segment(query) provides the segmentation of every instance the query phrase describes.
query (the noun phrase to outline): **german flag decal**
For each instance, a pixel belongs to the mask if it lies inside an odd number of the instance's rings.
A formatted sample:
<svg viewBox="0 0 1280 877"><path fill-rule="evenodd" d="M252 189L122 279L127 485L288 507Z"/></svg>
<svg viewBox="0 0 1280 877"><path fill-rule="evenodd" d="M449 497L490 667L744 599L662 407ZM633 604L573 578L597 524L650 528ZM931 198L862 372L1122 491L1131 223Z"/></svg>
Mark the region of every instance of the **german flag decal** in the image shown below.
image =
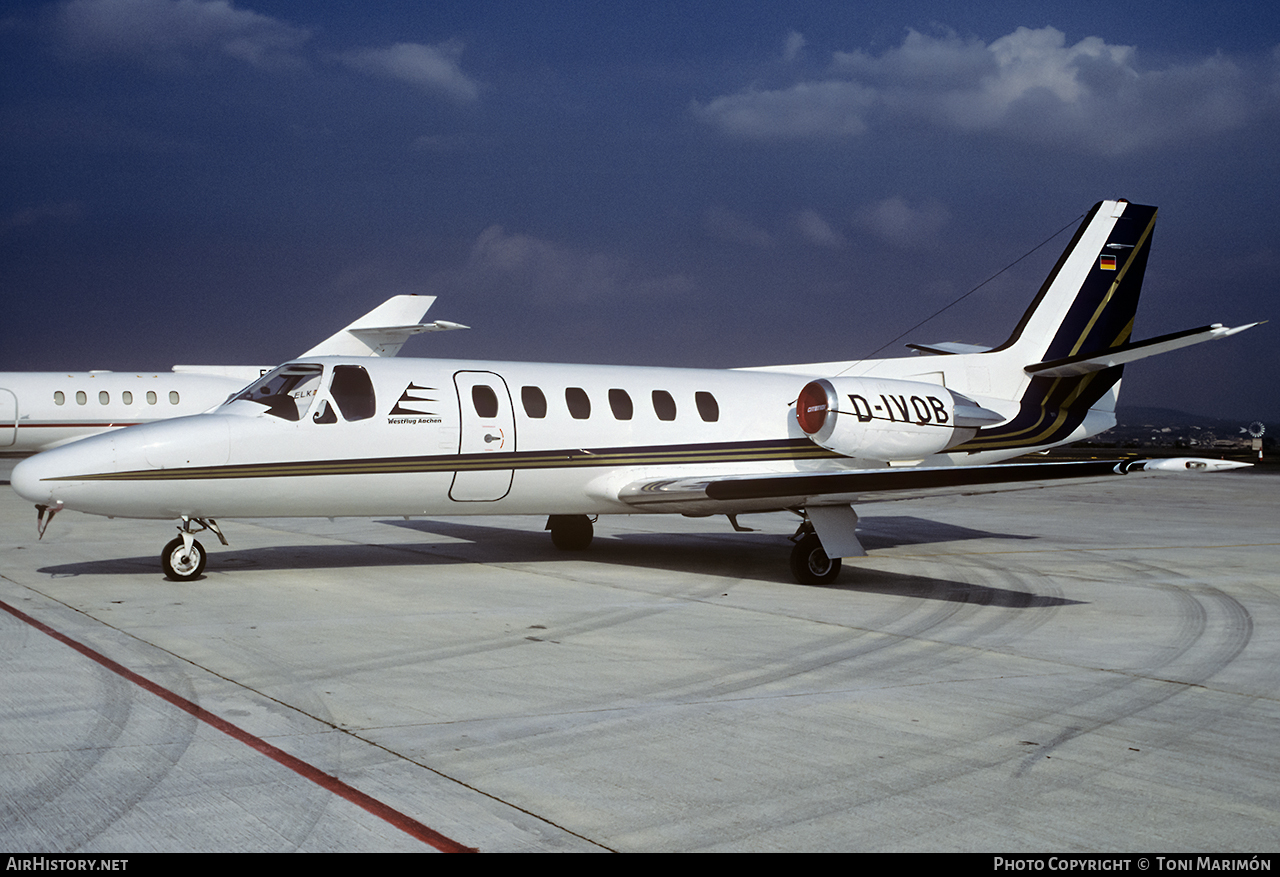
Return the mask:
<svg viewBox="0 0 1280 877"><path fill-rule="evenodd" d="M1117 261L1115 256L1111 255L1100 255L1100 269L1113 271L1117 270Z"/></svg>

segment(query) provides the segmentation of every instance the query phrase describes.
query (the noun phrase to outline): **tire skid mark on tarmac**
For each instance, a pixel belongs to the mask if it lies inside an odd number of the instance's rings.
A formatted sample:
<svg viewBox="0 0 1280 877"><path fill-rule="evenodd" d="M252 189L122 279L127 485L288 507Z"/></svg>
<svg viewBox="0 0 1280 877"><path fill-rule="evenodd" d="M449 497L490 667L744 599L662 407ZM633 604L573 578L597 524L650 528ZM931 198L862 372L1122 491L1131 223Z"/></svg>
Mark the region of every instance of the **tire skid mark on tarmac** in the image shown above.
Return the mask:
<svg viewBox="0 0 1280 877"><path fill-rule="evenodd" d="M1055 710L1057 715L1070 714L1071 724L1046 745L1024 758L1014 774L1019 777L1040 763L1052 751L1077 738L1133 716L1187 691L1189 687L1202 685L1236 659L1252 639L1253 626L1249 611L1237 600L1218 589L1191 580L1187 575L1157 565L1138 561L1116 561L1113 565L1127 571L1139 586L1152 589L1173 600L1176 610L1171 640L1160 657L1137 672L1108 671L1104 681ZM1225 619L1225 624L1213 624L1223 630L1209 634L1211 619ZM1176 675L1166 672L1176 667L1182 668ZM1165 580L1179 577L1183 582Z"/></svg>
<svg viewBox="0 0 1280 877"><path fill-rule="evenodd" d="M948 599L938 599L939 581L905 574L893 578L901 587L901 598L890 601L864 628L853 628L836 622L792 616L795 620L839 628L834 632L816 637L793 654L771 659L732 677L704 671L681 678L661 680L646 690L631 690L624 701L548 704L538 714L477 719L487 724L486 765L510 758L513 765L528 757L530 741L553 750L590 748L592 736L608 726L650 718L656 710L674 717L692 708L704 711L709 707L741 710L744 701L762 701L767 704L782 696L826 697L850 687L867 687L866 679L880 679L871 688L898 687L915 672L924 680L942 664L957 664L991 651L990 641L971 648L968 642L990 640L993 635L1004 630L1002 641L1026 635L1052 618L1064 603L1054 598L1028 600L1029 605L1045 604L1032 612L992 604L1002 588L947 581ZM1004 570L983 570L984 577L1005 587L1021 587L1024 576ZM826 670L835 670L841 678L827 676L788 690L760 690ZM967 631L961 642L924 638L929 632L943 629ZM919 564L928 572L933 564Z"/></svg>
<svg viewBox="0 0 1280 877"><path fill-rule="evenodd" d="M149 703L142 707L135 687L104 668L91 664L87 669L85 686L93 685L94 693L84 705L96 718L76 743L62 743L41 753L42 765L34 774L6 782L5 805L0 808L0 824L17 829L0 834L9 848L69 853L81 849L103 833L153 791L178 764L194 739L197 723L192 716L161 708L155 718ZM109 763L122 759L133 762L127 771ZM132 781L122 787L120 780L127 775Z"/></svg>
<svg viewBox="0 0 1280 877"><path fill-rule="evenodd" d="M86 667L99 692L84 706L98 718L78 743L59 743L53 752L42 753L47 760L55 754L59 760L27 779L20 787L7 782L5 806L0 806L0 825L24 826L21 836L0 832L9 847L38 850L48 847L47 838L57 838L57 852L70 852L84 848L145 799L178 766L193 743L200 723L194 716L141 695L136 686L96 663ZM252 815L283 840L282 849L299 849L327 810L332 796L311 783L293 784L291 773L283 778L292 784L289 809ZM157 665L153 656L148 674L167 689L192 702L199 703L199 696L176 655L171 660L163 647L148 643L165 655ZM27 624L18 624L24 644L35 634ZM125 771L118 764L124 758L130 763ZM122 787L123 776L133 780ZM95 776L100 767L104 777ZM134 739L144 734L147 740Z"/></svg>
<svg viewBox="0 0 1280 877"><path fill-rule="evenodd" d="M281 786L288 786L288 806L269 813L256 812L252 814L282 839L282 846L297 852L315 832L316 827L336 800L332 792L312 782L300 780L290 771L273 763L264 766L265 770L279 773ZM290 711L315 719L329 728L339 728L319 694L307 686L291 686L292 690L300 692L299 696L284 698L252 689L240 681L231 680L236 686L248 690L283 706ZM346 735L330 733L318 735L324 752L293 753L306 762L332 776L342 778L342 746ZM251 653L255 672L265 671L269 667L273 673L261 675L293 682L296 665L280 661L274 652L258 648L240 641L235 644L238 648ZM307 743L315 742L317 735L302 733ZM297 705L305 701L308 706Z"/></svg>
<svg viewBox="0 0 1280 877"><path fill-rule="evenodd" d="M1032 715L1023 714L1018 720L942 750L916 751L887 757L865 764L854 787L844 777L835 777L830 784L830 794L810 794L811 806L796 809L792 805L785 819L771 821L771 825L800 825L838 815L846 816L857 807L887 800L915 797L933 787L948 784L968 774L999 770L1009 762L1007 749L998 745L1031 728L1037 736L1058 717L1069 716L1073 721L1046 745L1037 746L1035 754L1021 758L1013 776L1024 780L1034 766L1044 763L1046 751L1157 705L1212 677L1231 663L1247 645L1253 632L1247 609L1234 598L1215 588L1195 584L1196 590L1205 593L1216 613L1233 621L1222 639L1205 644L1210 615L1205 605L1182 584L1157 584L1153 586L1173 597L1178 608L1172 648L1155 663L1144 668L1142 675L1107 673L1110 678L1064 703L1060 700ZM1197 657L1193 672L1174 682L1151 677L1151 671L1162 669L1189 657ZM1070 784L1081 784L1105 768L1075 765ZM1134 573L1151 573L1150 564L1116 562L1130 580ZM1090 705L1105 707L1094 721L1077 722L1077 712ZM732 817L739 805L747 812L759 802L730 805L724 816L728 824L742 824ZM728 831L719 842L732 846L735 839L747 840L749 836ZM1238 709L1247 709L1253 699L1240 695ZM1194 654L1198 645L1209 650L1202 661ZM1107 707L1106 699L1123 695L1124 701ZM1177 576L1182 574L1160 569L1161 576ZM871 669L858 664L859 674ZM951 818L946 814L938 814L938 821ZM1186 728L1185 735L1197 729Z"/></svg>
<svg viewBox="0 0 1280 877"><path fill-rule="evenodd" d="M796 654L781 656L765 665L739 674L737 679L702 678L703 687L677 694L678 688L666 692L671 698L712 699L736 695L822 670L835 669L852 681L881 677L886 670L896 678L927 670L936 677L938 667L958 664L976 656L973 645L988 651L994 643L1023 636L1048 621L1060 610L1062 602L1028 590L1025 577L1007 569L980 569L970 564L949 568L950 580L928 578L936 564L893 562L898 571L891 575L863 568L859 584L865 587L891 581L898 597L890 602L889 610L855 628L845 626L838 632L819 638ZM819 687L825 690L842 683L827 681ZM1025 601L1008 596L1014 593L1027 595Z"/></svg>

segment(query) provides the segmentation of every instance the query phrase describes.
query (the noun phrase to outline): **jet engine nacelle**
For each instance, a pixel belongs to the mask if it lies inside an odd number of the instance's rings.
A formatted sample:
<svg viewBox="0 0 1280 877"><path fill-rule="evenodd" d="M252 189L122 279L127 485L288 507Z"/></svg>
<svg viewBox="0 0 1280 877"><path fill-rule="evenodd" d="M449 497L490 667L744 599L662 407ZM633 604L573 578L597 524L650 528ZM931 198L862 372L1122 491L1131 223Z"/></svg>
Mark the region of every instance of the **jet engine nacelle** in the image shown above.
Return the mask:
<svg viewBox="0 0 1280 877"><path fill-rule="evenodd" d="M999 415L981 408L971 400L940 385L910 381L851 377L814 380L803 388L796 402L796 417L802 431L817 444L842 455L885 462L920 459L963 443L975 435L978 427L1004 420Z"/></svg>

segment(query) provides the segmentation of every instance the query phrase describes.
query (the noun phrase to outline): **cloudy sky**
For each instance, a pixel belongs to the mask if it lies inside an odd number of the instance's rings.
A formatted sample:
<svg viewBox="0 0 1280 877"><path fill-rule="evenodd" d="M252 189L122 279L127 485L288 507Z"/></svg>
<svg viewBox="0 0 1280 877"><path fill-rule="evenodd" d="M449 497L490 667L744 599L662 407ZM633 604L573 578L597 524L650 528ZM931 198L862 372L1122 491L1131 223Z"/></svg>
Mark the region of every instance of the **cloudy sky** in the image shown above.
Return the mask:
<svg viewBox="0 0 1280 877"><path fill-rule="evenodd" d="M72 0L6 3L0 15L0 291L0 370L165 369L175 363L274 363L295 355L394 293L438 294L431 316L471 324L472 331L414 338L406 354L722 367L904 354L903 341L997 343L1006 337L1086 210L1101 198L1122 197L1161 208L1136 331L1138 339L1213 322L1275 321L1236 338L1129 367L1122 401L1280 424L1277 281L1280 276L1280 7L1251 3L929 2L480 2L232 0ZM1041 244L1032 254L923 326L911 329Z"/></svg>

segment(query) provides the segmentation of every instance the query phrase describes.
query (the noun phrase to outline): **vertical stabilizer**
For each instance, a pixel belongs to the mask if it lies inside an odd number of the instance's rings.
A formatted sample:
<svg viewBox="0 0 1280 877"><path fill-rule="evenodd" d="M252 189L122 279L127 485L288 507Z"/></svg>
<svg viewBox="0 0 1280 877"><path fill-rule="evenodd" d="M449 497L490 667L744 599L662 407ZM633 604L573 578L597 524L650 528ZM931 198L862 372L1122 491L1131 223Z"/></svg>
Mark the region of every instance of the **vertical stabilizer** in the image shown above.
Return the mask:
<svg viewBox="0 0 1280 877"><path fill-rule="evenodd" d="M1035 364L1079 356L1094 356L1125 345L1131 336L1157 212L1155 208L1121 200L1099 202L1088 214L1007 342L979 357L992 359L993 394L1020 403L1016 417L1001 425L984 429L956 450L975 452L1047 447L1098 433L1114 424L1114 412L1123 366L1119 365L1081 375L1036 376L1026 370Z"/></svg>
<svg viewBox="0 0 1280 877"><path fill-rule="evenodd" d="M1129 340L1143 280L1157 211L1155 207L1131 204L1125 200L1100 202L1091 210L1008 340L994 351L1015 350L1028 364L1088 353L1098 353L1121 345Z"/></svg>
<svg viewBox="0 0 1280 877"><path fill-rule="evenodd" d="M394 357L411 335L433 331L443 331L469 328L460 324L444 321L425 323L419 322L435 300L435 296L396 295L303 354L304 357L329 355Z"/></svg>

